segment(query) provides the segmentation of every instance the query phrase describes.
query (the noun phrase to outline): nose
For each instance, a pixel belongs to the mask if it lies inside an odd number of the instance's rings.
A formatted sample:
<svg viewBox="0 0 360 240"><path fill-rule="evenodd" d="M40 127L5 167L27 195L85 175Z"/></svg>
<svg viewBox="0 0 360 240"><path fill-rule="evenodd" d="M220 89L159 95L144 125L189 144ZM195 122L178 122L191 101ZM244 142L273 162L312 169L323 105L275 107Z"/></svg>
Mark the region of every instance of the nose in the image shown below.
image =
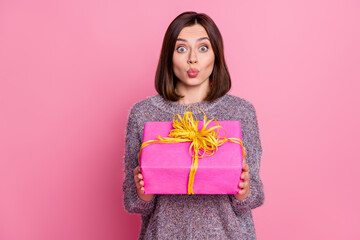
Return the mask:
<svg viewBox="0 0 360 240"><path fill-rule="evenodd" d="M198 59L197 61L197 55L196 57L195 51L191 51L190 54L189 58L188 59L188 63L193 64L193 63L197 63Z"/></svg>

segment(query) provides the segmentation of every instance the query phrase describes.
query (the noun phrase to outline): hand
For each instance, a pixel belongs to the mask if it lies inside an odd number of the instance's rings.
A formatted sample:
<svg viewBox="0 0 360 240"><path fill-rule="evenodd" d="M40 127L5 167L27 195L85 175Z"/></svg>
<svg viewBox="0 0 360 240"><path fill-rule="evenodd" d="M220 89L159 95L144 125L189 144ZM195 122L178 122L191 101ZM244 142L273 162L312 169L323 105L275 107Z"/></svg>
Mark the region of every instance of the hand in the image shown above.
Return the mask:
<svg viewBox="0 0 360 240"><path fill-rule="evenodd" d="M241 179L243 179L243 182L241 182L240 181L239 186L241 189L238 194L234 194L235 198L239 200L243 200L246 199L250 192L250 186L249 182L250 178L249 169L249 165L247 164L246 163L244 159L242 169Z"/></svg>
<svg viewBox="0 0 360 240"><path fill-rule="evenodd" d="M138 194L145 194L144 191L145 191L144 186L143 175L142 177L140 166L137 166L134 170L134 178L136 185Z"/></svg>
<svg viewBox="0 0 360 240"><path fill-rule="evenodd" d="M134 170L134 180L136 184L137 192L140 199L147 201L151 201L154 197L154 195L152 194L145 194L144 183L143 179L143 175L141 174L141 170L140 166L137 166ZM139 151L138 158L139 163L140 161L140 153Z"/></svg>

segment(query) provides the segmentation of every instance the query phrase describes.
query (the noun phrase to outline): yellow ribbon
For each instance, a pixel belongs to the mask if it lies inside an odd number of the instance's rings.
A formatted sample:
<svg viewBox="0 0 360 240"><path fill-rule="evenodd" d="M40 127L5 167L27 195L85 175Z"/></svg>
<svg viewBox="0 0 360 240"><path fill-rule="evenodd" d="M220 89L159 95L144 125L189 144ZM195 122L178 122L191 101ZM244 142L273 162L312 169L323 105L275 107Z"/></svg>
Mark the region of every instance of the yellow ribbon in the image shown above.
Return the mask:
<svg viewBox="0 0 360 240"><path fill-rule="evenodd" d="M140 155L142 148L154 143L169 143L192 142L189 148L189 152L192 158L191 170L189 174L188 187L188 194L194 194L193 189L194 179L198 165L198 159L212 155L219 149L217 148L226 142L232 142L240 144L242 146L243 158L245 160L246 152L241 139L237 138L226 138L227 134L225 130L225 137L218 136L221 127L215 118L206 122L206 113L201 109L195 106L190 106L185 109L185 113L183 117L176 113L173 118L173 128L170 132L168 137L157 136L158 140L149 140L142 143L140 150ZM196 107L204 113L203 126L201 130L198 130L198 122L196 117L196 121L194 121L193 113L186 110L190 107ZM216 126L206 128L213 120L216 122Z"/></svg>

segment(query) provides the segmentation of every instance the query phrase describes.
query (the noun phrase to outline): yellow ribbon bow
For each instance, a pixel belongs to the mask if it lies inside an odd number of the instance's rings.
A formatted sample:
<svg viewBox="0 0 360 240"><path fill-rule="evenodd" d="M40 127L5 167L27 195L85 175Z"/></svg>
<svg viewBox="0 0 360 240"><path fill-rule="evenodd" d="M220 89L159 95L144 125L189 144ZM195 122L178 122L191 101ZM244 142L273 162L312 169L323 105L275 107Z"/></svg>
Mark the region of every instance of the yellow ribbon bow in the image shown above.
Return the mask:
<svg viewBox="0 0 360 240"><path fill-rule="evenodd" d="M198 159L212 155L219 149L217 148L226 142L232 142L240 144L242 146L243 154L243 158L245 160L246 152L241 139L237 138L226 138L227 134L225 130L225 137L218 136L220 127L221 128L216 119L206 121L206 115L203 110L195 106L190 106L185 109L185 113L183 117L176 113L173 118L173 128L170 132L168 137L157 136L158 140L149 140L142 143L140 150L140 155L142 148L154 143L169 143L192 142L189 148L189 152L192 157L191 169L189 174L188 187L188 194L194 194L193 189L194 179L198 165ZM186 110L190 107L196 107L204 113L203 126L201 130L198 130L198 122L196 117L196 121L194 121L193 113ZM208 128L207 127L213 120L216 122L216 126Z"/></svg>

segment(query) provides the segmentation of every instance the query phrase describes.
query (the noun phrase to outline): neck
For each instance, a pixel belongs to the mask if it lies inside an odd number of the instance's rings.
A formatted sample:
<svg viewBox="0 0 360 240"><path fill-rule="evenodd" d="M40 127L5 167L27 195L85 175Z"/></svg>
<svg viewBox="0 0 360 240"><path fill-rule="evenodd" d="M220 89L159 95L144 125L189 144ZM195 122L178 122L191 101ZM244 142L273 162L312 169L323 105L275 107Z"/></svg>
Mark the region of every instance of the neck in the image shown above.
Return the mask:
<svg viewBox="0 0 360 240"><path fill-rule="evenodd" d="M195 86L190 86L182 85L179 81L175 89L176 93L184 97L179 99L177 103L186 104L195 103L204 101L207 95L210 90L209 83L207 82L199 86L193 87Z"/></svg>

